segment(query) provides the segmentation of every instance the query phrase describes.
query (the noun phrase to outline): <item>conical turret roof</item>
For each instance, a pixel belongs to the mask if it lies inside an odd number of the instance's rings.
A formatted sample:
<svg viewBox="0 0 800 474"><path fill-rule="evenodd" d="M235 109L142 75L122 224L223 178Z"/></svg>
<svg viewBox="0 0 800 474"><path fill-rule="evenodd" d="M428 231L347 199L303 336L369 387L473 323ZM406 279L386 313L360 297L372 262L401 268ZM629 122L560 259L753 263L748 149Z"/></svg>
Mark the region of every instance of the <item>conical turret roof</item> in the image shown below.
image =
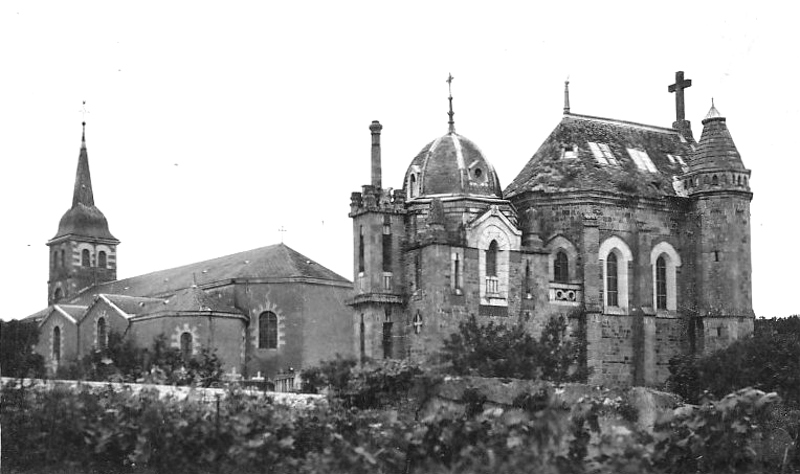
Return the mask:
<svg viewBox="0 0 800 474"><path fill-rule="evenodd" d="M711 108L702 123L704 128L696 150L689 165L691 172L717 170L746 170L726 124L726 119L712 103Z"/></svg>

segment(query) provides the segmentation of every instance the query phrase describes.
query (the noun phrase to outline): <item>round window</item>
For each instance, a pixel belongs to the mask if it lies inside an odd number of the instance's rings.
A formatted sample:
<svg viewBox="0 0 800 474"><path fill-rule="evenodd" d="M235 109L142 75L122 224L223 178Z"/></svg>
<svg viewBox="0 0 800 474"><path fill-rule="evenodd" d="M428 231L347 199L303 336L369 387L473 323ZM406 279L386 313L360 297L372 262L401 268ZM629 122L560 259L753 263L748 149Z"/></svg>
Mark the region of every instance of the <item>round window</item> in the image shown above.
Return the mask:
<svg viewBox="0 0 800 474"><path fill-rule="evenodd" d="M482 176L482 171L480 168L476 168L474 171L474 174L475 178L480 179Z"/></svg>

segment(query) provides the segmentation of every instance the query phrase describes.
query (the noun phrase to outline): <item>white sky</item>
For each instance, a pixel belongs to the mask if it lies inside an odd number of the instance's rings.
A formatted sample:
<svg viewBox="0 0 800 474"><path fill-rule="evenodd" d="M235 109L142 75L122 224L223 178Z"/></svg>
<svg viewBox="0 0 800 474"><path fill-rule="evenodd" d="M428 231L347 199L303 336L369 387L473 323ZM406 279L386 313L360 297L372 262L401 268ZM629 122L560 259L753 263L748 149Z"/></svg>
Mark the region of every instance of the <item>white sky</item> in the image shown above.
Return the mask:
<svg viewBox="0 0 800 474"><path fill-rule="evenodd" d="M120 241L118 278L127 277L281 242L281 225L287 245L352 280L352 229L348 214L350 193L369 181L370 121L383 123L383 186L400 187L407 164L427 142L447 132L447 75L452 72L456 130L476 142L494 165L505 188L561 119L564 80L569 74L572 111L669 127L674 119L674 96L666 91L678 69L694 82L687 92L687 114L698 140L713 96L752 175L752 241L755 314L781 317L800 312L792 296L800 255L796 250L795 188L800 167L794 154L799 103L794 50L800 36L791 12L762 2L658 2L655 7L609 2L519 2L358 2L33 2L4 0L0 6L0 93L3 166L1 247L6 253L0 283L4 297L2 319L21 318L47 306L48 251L44 243L55 235L60 217L70 207L80 142L81 102L87 100L87 141L96 204L108 218L111 231Z"/></svg>

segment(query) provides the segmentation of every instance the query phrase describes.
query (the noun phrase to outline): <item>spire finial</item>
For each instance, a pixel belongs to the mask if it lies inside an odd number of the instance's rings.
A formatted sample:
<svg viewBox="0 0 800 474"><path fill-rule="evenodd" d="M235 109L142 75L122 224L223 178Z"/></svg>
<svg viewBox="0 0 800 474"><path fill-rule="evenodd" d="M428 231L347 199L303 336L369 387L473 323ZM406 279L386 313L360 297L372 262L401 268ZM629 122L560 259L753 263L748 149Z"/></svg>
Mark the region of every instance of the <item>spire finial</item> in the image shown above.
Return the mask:
<svg viewBox="0 0 800 474"><path fill-rule="evenodd" d="M566 81L565 79L564 101L564 108L563 110L564 114L569 114L570 112L569 89L569 77L568 75Z"/></svg>
<svg viewBox="0 0 800 474"><path fill-rule="evenodd" d="M451 87L454 77L449 72L447 81L448 85L449 97L448 96L449 104L449 111L448 113L449 117L449 121L448 123L449 127L449 133L454 134L455 132L453 116L454 116L452 101L453 100Z"/></svg>
<svg viewBox="0 0 800 474"><path fill-rule="evenodd" d="M89 113L86 109L86 100L82 101L82 108L80 112L82 113L82 128L83 126L82 135L82 147L86 148L85 147L85 128L86 124L85 117L87 113Z"/></svg>

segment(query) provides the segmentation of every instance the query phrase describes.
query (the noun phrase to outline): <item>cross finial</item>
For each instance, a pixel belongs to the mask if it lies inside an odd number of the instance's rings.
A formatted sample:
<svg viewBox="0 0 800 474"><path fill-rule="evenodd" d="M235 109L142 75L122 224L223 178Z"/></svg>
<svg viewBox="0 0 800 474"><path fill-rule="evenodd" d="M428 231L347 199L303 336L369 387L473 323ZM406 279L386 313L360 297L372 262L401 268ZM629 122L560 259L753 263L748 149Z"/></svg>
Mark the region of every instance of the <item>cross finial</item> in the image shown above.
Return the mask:
<svg viewBox="0 0 800 474"><path fill-rule="evenodd" d="M675 83L669 86L668 89L669 93L676 92L676 122L682 122L685 118L684 89L691 87L692 83L691 79L684 79L684 71L677 71L675 75Z"/></svg>
<svg viewBox="0 0 800 474"><path fill-rule="evenodd" d="M452 103L453 98L452 95L452 90L451 88L454 77L449 73L447 78L449 97L448 95L449 105L450 108L448 113L449 117L449 123L448 121L449 129L449 133L455 133L454 122L453 117L454 115Z"/></svg>
<svg viewBox="0 0 800 474"><path fill-rule="evenodd" d="M564 114L569 114L570 112L569 90L569 77L568 75L565 81L564 100L564 111L563 109Z"/></svg>
<svg viewBox="0 0 800 474"><path fill-rule="evenodd" d="M281 243L285 242L284 241L284 233L288 231L283 227L285 226L281 226L278 230L281 234Z"/></svg>

